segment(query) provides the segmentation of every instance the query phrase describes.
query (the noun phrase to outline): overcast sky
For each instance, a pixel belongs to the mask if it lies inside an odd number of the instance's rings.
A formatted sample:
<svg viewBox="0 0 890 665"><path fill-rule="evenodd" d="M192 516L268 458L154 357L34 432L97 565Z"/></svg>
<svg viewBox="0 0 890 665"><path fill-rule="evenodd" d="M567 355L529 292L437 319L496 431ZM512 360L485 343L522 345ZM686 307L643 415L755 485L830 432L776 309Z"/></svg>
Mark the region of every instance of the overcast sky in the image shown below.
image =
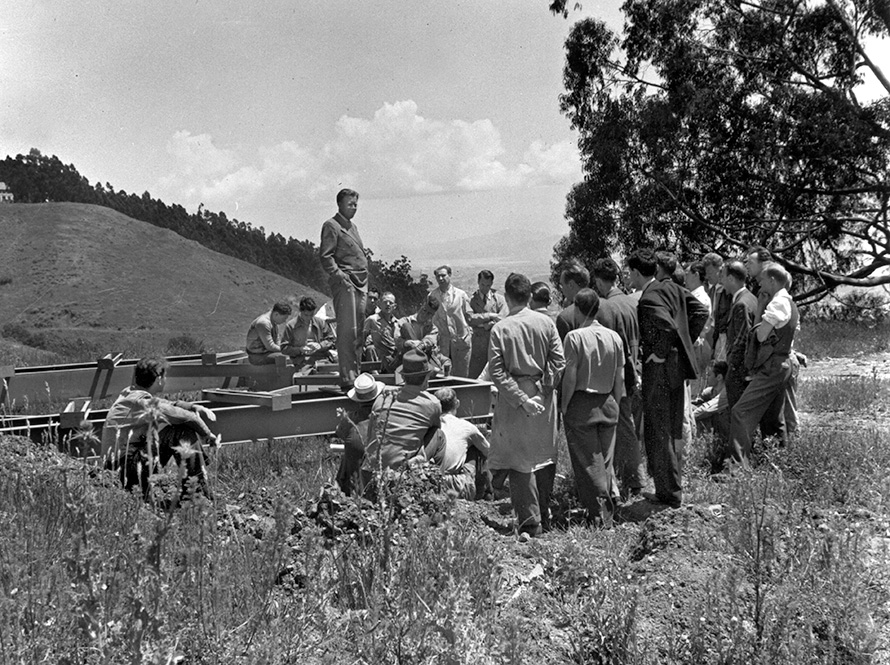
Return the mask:
<svg viewBox="0 0 890 665"><path fill-rule="evenodd" d="M573 19L596 14L620 26L617 0L588 3L568 21L548 13L546 0L414 0L410 2L322 0L97 2L24 1L4 4L0 38L0 149L11 156L34 147L75 165L86 178L139 194L147 190L154 196L194 211L199 203L265 229L316 241L321 222L333 212L335 191L346 185L362 193L358 221L368 244L385 257L385 243L404 236L475 235L506 227L535 228L560 233L567 229L563 217L565 194L580 175L575 136L558 109L565 40Z"/></svg>
<svg viewBox="0 0 890 665"><path fill-rule="evenodd" d="M144 192L195 211L200 203L258 227L317 242L321 222L333 213L335 191L346 185L362 194L357 220L368 245L388 259L387 247L440 238L478 235L504 228L538 231L542 238L568 230L563 216L566 192L581 177L575 135L558 109L566 37L574 20L592 14L621 29L620 0L588 0L567 20L550 15L546 0L264 0L120 1L21 0L4 3L0 39L0 156L38 149L75 165L86 178L139 194Z"/></svg>

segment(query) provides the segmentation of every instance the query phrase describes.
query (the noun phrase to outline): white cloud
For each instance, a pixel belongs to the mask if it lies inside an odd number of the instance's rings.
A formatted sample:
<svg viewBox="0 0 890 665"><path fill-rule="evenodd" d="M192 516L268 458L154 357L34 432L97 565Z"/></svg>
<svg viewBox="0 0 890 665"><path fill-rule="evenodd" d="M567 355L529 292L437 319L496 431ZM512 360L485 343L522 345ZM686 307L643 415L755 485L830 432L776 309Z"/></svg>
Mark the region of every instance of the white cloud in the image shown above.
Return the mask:
<svg viewBox="0 0 890 665"><path fill-rule="evenodd" d="M582 176L577 148L570 141L549 145L537 140L531 143L519 162L509 163L498 128L489 120L437 120L423 117L412 100L384 104L371 118L341 116L333 129L333 138L314 150L289 142L258 150L255 156L241 155L230 149L217 147L209 135L178 131L168 143L167 150L174 160L174 170L160 181L162 190L195 206L200 199L210 208L228 209L235 202L288 197L295 199L327 198L344 184L360 191L365 197L384 198L461 191L479 191L537 185L570 184Z"/></svg>

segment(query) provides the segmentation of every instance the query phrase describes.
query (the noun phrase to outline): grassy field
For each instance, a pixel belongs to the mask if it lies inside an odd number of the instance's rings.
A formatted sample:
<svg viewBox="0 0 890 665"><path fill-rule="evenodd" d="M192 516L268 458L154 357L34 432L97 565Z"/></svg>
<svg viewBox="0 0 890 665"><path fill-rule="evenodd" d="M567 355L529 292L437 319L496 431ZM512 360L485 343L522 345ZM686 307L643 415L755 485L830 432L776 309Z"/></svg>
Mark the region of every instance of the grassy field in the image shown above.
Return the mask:
<svg viewBox="0 0 890 665"><path fill-rule="evenodd" d="M525 545L509 534L509 502L456 502L414 477L388 488L381 504L357 504L327 487L338 461L321 438L220 449L211 464L216 501L195 500L172 512L147 506L137 497L123 494L109 474L18 439L0 441L0 662L111 663L753 663L890 663L890 431L886 417L890 380L879 374L825 377L816 366L801 375L801 434L786 449L759 447L754 471L715 482L708 475L709 440L698 439L686 459L686 506L660 512L645 501L626 505L621 523L608 533L577 524L566 452L563 448L554 506L559 528ZM161 476L154 491L161 496L179 483Z"/></svg>

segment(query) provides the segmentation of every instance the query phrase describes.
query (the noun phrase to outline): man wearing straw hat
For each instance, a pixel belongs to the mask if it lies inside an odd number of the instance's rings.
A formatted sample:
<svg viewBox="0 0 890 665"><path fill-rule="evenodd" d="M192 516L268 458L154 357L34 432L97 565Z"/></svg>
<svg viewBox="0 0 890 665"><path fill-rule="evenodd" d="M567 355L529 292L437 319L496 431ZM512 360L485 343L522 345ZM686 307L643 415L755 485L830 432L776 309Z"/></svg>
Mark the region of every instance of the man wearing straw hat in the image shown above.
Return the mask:
<svg viewBox="0 0 890 665"><path fill-rule="evenodd" d="M349 496L355 487L361 488L360 470L368 437L369 420L375 401L385 388L384 384L374 378L371 374L363 373L356 378L353 388L349 390L347 396L354 403L350 409L337 408L339 422L335 432L335 437L344 443L344 451L336 478L343 493Z"/></svg>

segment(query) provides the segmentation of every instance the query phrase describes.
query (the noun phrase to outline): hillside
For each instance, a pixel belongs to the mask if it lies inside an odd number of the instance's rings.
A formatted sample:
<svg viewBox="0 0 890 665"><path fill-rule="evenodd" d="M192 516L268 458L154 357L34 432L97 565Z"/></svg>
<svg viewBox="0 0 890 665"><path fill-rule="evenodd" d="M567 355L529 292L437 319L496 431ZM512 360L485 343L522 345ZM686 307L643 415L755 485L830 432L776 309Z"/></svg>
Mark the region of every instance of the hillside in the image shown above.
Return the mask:
<svg viewBox="0 0 890 665"><path fill-rule="evenodd" d="M172 232L97 205L66 203L1 205L0 215L0 321L69 337L79 337L109 351L131 351L155 347L175 335L188 334L217 350L242 347L245 330L253 318L280 297L314 295L320 304L328 298L312 289L235 258L215 252Z"/></svg>

